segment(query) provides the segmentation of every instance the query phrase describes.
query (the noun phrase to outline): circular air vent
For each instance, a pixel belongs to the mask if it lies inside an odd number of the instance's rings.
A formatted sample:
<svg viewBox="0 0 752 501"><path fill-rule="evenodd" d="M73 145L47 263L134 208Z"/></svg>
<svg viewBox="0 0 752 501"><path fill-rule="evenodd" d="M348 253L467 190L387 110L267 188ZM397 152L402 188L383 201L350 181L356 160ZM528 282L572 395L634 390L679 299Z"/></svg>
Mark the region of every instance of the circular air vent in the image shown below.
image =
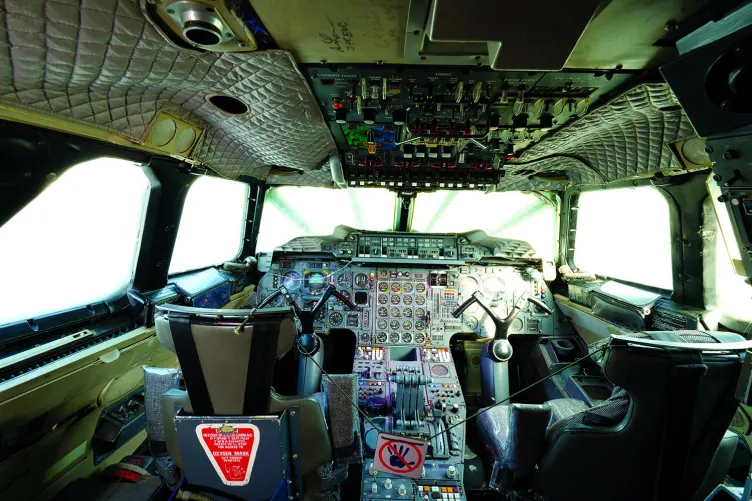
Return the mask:
<svg viewBox="0 0 752 501"><path fill-rule="evenodd" d="M207 102L223 113L231 115L242 115L248 113L249 107L242 101L232 96L221 94L213 94L206 97Z"/></svg>

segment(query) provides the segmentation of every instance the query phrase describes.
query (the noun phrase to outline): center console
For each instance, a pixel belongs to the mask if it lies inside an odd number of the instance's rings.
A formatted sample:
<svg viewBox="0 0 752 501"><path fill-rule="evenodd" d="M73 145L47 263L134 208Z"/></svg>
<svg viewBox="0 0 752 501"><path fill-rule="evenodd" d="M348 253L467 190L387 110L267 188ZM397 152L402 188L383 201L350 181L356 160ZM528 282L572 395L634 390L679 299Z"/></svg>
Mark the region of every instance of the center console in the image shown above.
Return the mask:
<svg viewBox="0 0 752 501"><path fill-rule="evenodd" d="M374 470L372 458L364 463L361 499L370 501L401 499L417 500L438 499L463 500L465 496L462 482L465 424L447 429L463 420L466 415L465 403L450 350L446 348L360 345L356 348L354 370L359 379L358 405L378 428L364 419L364 456L373 458L379 431L430 440L427 456L419 480L413 480Z"/></svg>

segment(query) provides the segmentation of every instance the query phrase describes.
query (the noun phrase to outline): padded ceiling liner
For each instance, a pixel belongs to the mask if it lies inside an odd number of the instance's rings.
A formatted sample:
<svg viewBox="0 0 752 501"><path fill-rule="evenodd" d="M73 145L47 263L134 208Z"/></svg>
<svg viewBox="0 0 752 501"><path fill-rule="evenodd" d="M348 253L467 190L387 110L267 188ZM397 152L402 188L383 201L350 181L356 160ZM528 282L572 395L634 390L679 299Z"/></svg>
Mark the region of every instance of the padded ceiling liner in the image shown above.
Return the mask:
<svg viewBox="0 0 752 501"><path fill-rule="evenodd" d="M562 189L562 183L532 181L528 178L534 173L553 171L567 172L570 180L569 185L598 184L643 176L659 171L668 173L681 172L683 168L670 148L670 143L696 135L692 126L667 84L640 84L639 85L567 126L557 131L522 153L519 159L505 165L506 175L498 186L498 190L539 189ZM524 176L515 175L519 172L525 172Z"/></svg>
<svg viewBox="0 0 752 501"><path fill-rule="evenodd" d="M233 179L243 174L266 179L271 164L317 172L336 147L308 85L288 52L279 50L261 52L222 54L201 53L175 47L148 20L137 0L5 0L0 11L0 26L5 36L0 36L0 102L45 113L63 119L97 127L134 140L142 138L150 121L160 109L206 129L190 157ZM204 98L211 93L225 93L239 98L251 107L249 114L237 117L226 115L207 103Z"/></svg>

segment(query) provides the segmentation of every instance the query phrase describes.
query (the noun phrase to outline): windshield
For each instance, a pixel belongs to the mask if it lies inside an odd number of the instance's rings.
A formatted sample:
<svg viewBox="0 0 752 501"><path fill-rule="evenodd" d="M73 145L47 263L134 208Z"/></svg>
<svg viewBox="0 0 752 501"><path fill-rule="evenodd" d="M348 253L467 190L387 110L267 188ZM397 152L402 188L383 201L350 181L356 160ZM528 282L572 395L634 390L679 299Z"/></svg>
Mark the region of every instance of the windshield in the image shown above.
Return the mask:
<svg viewBox="0 0 752 501"><path fill-rule="evenodd" d="M264 252L271 251L297 237L306 236L323 236L331 234L336 226L344 225L359 229L366 229L376 231L388 231L392 229L396 194L385 189L351 188L346 190L310 187L283 186L270 188L266 194L259 231L257 251Z"/></svg>
<svg viewBox="0 0 752 501"><path fill-rule="evenodd" d="M529 243L544 260L554 261L557 230L557 213L555 205L549 201L532 194L517 192L484 193L477 191L439 191L431 193L421 193L416 196L411 231L429 233L459 233L479 229L494 237L524 240ZM338 224L373 231L389 231L393 229L396 194L385 189L369 188L350 188L346 190L310 187L283 186L270 188L266 193L260 226L257 251L268 252L297 237L330 235Z"/></svg>
<svg viewBox="0 0 752 501"><path fill-rule="evenodd" d="M518 192L506 192L486 193L474 191L439 191L431 193L420 193L416 198L412 224L412 232L441 233L445 232L458 233L479 229L494 237L523 240L530 244L542 259L552 261L554 256L557 230L557 212L553 203L543 200L535 195Z"/></svg>

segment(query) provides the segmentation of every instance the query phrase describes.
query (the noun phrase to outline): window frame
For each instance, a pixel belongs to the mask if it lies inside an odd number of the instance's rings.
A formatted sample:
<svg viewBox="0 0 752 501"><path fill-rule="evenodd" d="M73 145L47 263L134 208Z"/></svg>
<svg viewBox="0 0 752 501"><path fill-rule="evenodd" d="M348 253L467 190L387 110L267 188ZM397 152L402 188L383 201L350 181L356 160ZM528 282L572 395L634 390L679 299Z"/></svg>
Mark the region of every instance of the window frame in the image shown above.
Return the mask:
<svg viewBox="0 0 752 501"><path fill-rule="evenodd" d="M677 242L687 242L682 237L682 225L680 207L673 195L666 189L667 184L648 179L620 182L605 185L593 185L570 188L565 191L562 197L559 245L559 258L561 263L565 263L573 270L577 270L574 260L576 244L577 219L579 206L579 198L583 193L628 188L652 187L663 196L667 203L669 211L669 221L671 248L671 259L673 291L596 273L599 278L615 281L627 285L657 293L681 303L686 301L684 287L684 264L683 245L676 245ZM700 283L702 278L700 273Z"/></svg>

